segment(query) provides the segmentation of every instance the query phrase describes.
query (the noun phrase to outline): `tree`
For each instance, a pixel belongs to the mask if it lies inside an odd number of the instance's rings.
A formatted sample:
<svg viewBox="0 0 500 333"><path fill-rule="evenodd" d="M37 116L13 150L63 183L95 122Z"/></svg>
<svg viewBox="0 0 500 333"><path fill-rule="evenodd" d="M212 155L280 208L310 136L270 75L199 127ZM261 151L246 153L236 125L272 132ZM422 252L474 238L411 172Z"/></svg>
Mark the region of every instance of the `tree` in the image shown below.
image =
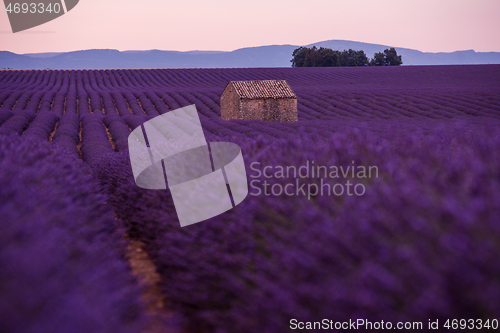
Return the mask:
<svg viewBox="0 0 500 333"><path fill-rule="evenodd" d="M310 49L305 47L300 47L296 49L295 49L292 54L293 57L291 61L292 63L292 67L304 67L305 60L308 55L310 51Z"/></svg>
<svg viewBox="0 0 500 333"><path fill-rule="evenodd" d="M381 52L378 52L374 54L374 58L370 61L370 65L373 66L385 66L385 54Z"/></svg>
<svg viewBox="0 0 500 333"><path fill-rule="evenodd" d="M322 47L318 49L314 46L310 48L304 47L300 47L294 50L292 54L292 67L325 67L348 66L394 66L402 64L402 57L397 55L395 48L386 49L382 52L375 53L373 59L369 60L363 50L356 51L351 49L342 51L343 52Z"/></svg>
<svg viewBox="0 0 500 333"><path fill-rule="evenodd" d="M340 59L340 66L368 66L369 64L368 59L366 55L363 50L357 51L350 49L349 50L345 50L341 52Z"/></svg>
<svg viewBox="0 0 500 333"><path fill-rule="evenodd" d="M386 49L384 50L385 58L385 62L386 66L397 66L402 64L402 59L401 55L398 56L396 51L395 48L389 48L391 49Z"/></svg>
<svg viewBox="0 0 500 333"><path fill-rule="evenodd" d="M397 55L395 48L391 48L389 49L385 49L383 53L382 52L376 53L374 54L374 58L370 61L370 65L375 66L394 66L401 65L402 63L402 57Z"/></svg>
<svg viewBox="0 0 500 333"><path fill-rule="evenodd" d="M307 49L308 51L304 61L303 67L315 67L316 59L316 53L317 49L314 45L312 48Z"/></svg>
<svg viewBox="0 0 500 333"><path fill-rule="evenodd" d="M340 66L340 53L341 52L332 50L332 49L320 47L320 49L316 51L315 58L315 66L313 67L335 67Z"/></svg>
<svg viewBox="0 0 500 333"><path fill-rule="evenodd" d="M340 52L330 49L321 47L318 49L314 46L310 48L304 47L300 47L294 50L292 54L293 58L291 61L292 63L292 67L331 67L340 65Z"/></svg>

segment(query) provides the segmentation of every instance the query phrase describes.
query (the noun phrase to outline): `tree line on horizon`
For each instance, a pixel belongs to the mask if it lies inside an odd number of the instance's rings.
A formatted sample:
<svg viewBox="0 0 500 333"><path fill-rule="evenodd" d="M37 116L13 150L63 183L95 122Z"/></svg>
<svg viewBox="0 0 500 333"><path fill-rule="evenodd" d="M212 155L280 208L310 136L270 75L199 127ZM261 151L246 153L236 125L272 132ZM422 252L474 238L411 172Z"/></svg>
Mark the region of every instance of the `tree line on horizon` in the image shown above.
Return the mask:
<svg viewBox="0 0 500 333"><path fill-rule="evenodd" d="M337 67L360 66L397 66L402 64L402 58L400 54L399 56L394 48L386 49L382 52L375 53L373 59L368 59L368 58L363 50L354 50L352 49L340 51L328 48L320 47L319 49L314 46L310 48L306 47L300 47L294 50L292 54L292 67Z"/></svg>

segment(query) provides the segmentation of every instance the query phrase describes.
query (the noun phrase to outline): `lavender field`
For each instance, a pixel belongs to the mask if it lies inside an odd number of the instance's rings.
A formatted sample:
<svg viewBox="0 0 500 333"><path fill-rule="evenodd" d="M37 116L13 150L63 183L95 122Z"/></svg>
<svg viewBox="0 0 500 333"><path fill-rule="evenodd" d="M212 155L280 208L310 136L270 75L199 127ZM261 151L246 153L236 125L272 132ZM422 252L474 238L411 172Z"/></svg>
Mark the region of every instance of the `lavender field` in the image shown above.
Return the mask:
<svg viewBox="0 0 500 333"><path fill-rule="evenodd" d="M176 318L176 326L165 320L158 331L195 332L289 332L291 319L308 323L325 319L342 322L361 318L375 322L422 322L425 328L429 320L465 319L500 320L500 106L500 65L422 66L409 67L98 70L0 70L0 325L11 332L142 332L151 328L152 313L144 301L144 290L129 266L126 244L139 240L154 264L166 310ZM377 177L361 178L348 174L341 180L327 178L330 185L347 180L364 185L364 195L269 195L252 193L234 209L211 219L181 229L169 191L143 190L134 184L126 140L131 131L152 117L195 103L208 141L230 141L241 146L249 180L286 185L287 179L256 174L250 165L299 167L313 161L318 165L346 167L356 165L377 166ZM298 97L298 123L283 123L220 119L219 97L228 81L286 79ZM308 183L321 187L321 179L312 176Z"/></svg>

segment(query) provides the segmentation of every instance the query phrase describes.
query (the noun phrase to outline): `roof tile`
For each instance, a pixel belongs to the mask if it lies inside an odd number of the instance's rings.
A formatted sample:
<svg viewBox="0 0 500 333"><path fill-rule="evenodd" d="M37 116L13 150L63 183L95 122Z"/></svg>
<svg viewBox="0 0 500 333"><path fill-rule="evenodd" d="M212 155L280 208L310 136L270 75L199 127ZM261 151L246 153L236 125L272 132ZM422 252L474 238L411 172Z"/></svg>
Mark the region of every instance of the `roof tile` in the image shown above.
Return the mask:
<svg viewBox="0 0 500 333"><path fill-rule="evenodd" d="M279 98L297 98L295 94L291 88L285 80L260 80L256 81L231 81L230 84L232 84L240 98L245 99L256 99Z"/></svg>

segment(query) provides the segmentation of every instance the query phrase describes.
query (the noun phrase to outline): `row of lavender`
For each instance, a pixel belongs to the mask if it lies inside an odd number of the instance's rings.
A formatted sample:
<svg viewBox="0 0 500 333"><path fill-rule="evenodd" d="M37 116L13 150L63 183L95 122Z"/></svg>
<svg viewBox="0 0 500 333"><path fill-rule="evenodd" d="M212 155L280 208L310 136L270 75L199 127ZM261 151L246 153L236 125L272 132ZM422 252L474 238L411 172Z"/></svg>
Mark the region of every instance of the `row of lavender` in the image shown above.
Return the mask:
<svg viewBox="0 0 500 333"><path fill-rule="evenodd" d="M432 66L377 68L292 68L208 69L163 69L141 70L107 70L37 71L0 71L0 87L15 90L21 90L38 89L44 86L51 80L56 80L63 75L62 80L83 80L95 90L115 91L122 89L152 89L159 88L163 90L222 89L228 81L239 80L246 80L285 79L294 87L305 86L319 88L333 84L358 89L429 89L429 88L442 90L457 89L469 90L482 89L499 85L500 65L483 65L481 66Z"/></svg>
<svg viewBox="0 0 500 333"><path fill-rule="evenodd" d="M488 320L499 319L500 309L500 267L497 259L500 254L500 129L484 125L480 130L465 123L440 127L430 134L425 129L412 133L401 127L393 127L385 138L367 128L359 129L352 123L328 138L305 134L287 139L248 139L243 136L231 138L242 147L251 187L249 196L238 206L225 214L185 228L180 228L169 191L149 191L138 188L133 181L128 154L120 152L92 162L103 183L107 186L111 204L131 236L144 242L161 276L160 286L174 310L180 312L191 326L188 331L214 332L287 332L292 318L302 322L326 319L340 322L361 319L377 322L422 322L425 328L429 319L444 324L448 318ZM342 167L377 166L378 174L368 178L357 178L349 173L345 179L267 177L257 171L266 166L305 166L308 162L317 165ZM365 194L331 193L308 196L296 188L300 185L324 188L326 183L332 187L348 182L364 185ZM227 139L208 134L207 141L223 141ZM278 191L291 183L292 195ZM266 193L263 184L269 182Z"/></svg>
<svg viewBox="0 0 500 333"><path fill-rule="evenodd" d="M337 105L338 95L332 90L304 90L298 124L269 124L256 121L220 122L218 105L210 93L180 92L174 98L179 105L197 104L209 142L231 140L242 147L250 179L285 186L296 179L268 179L262 175L256 177L249 164L297 166L313 161L318 165L370 165L379 167L380 175L374 179L346 179L361 182L366 188L366 195L316 195L310 199L300 195L251 195L235 209L223 215L187 228L180 229L169 191L143 191L134 184L126 151L89 160L106 186L117 215L125 224L130 235L144 242L162 277L160 286L174 309L184 315L192 331L223 332L287 332L291 317L303 321L317 321L324 318L340 321L366 319L375 322L422 321L453 318L498 319L500 284L496 278L500 273L496 258L500 252L500 211L497 206L500 190L500 133L498 129L499 101L495 93L454 91L439 95L420 91L406 91L386 95L367 92L341 91L344 105ZM409 109L404 117L394 115L391 103L416 104L423 101L427 116L419 117L419 112ZM366 104L370 97L380 102L364 105L371 114L361 113L358 106L350 108L350 102ZM310 183L320 186L320 179L310 179ZM333 187L338 180L327 179Z"/></svg>
<svg viewBox="0 0 500 333"><path fill-rule="evenodd" d="M123 117L112 115L89 114L80 118L76 114L68 113L59 117L51 112L42 112L38 114L24 112L15 114L6 120L0 127L0 134L4 135L21 134L27 137L33 137L43 141L50 141L86 161L94 160L115 152L127 150L128 145L127 140L131 131L153 116L138 116L130 115ZM353 127L377 132L382 136L389 136L391 127L413 131L424 129L431 134L439 126L445 124L455 124L457 120L453 119L447 121L433 122L422 120L403 121L391 119L383 121L378 119L346 120L339 119L329 123L327 119L289 124L271 124L259 121L250 121L236 120L228 122L222 120L204 104L196 103L205 133L227 138L238 137L277 139L278 138L296 138L304 135L315 134L328 137L344 128ZM472 119L467 122L469 127L483 128L486 123L484 119ZM489 122L493 125L500 126L498 122Z"/></svg>
<svg viewBox="0 0 500 333"><path fill-rule="evenodd" d="M125 259L125 241L115 222L111 207L103 203L108 199L93 175L92 170L80 160L66 154L65 150L43 141L28 137L0 136L0 327L2 332L131 332L141 332L147 323L146 310L140 298L141 291L132 275Z"/></svg>
<svg viewBox="0 0 500 333"><path fill-rule="evenodd" d="M422 132L411 134L400 127L391 130L391 140L385 139L367 129L357 131L354 124L328 138L306 135L280 140L232 138L243 150L249 176L262 182L266 177L257 177L249 166L253 161L266 165L304 165L308 159L319 165L377 165L380 176L366 181L366 196L313 196L311 201L304 196L249 196L240 206L224 215L190 227L180 229L169 191L147 191L137 188L133 182L127 151L111 153L101 118L90 115L82 119L86 137L94 138L83 143L82 150L107 189L110 203L131 236L144 242L162 277L160 285L173 308L183 314L194 330L227 332L286 331L291 317L306 321L321 318L340 320L363 318L373 321L399 321L456 318L492 319L499 313L500 286L496 278L500 273L496 258L500 252L499 241L500 135L498 129L485 127L482 133L463 123L456 128L440 127L431 135ZM90 331L116 329L138 331L143 319L134 286L117 254L112 217L102 206L103 197L92 197L99 192L85 167L57 148L25 136L22 140L13 138L2 139L2 216L17 223L2 223L2 271L3 299L9 300L0 320L11 332L31 330L34 324L41 331ZM226 140L207 133L207 141ZM286 185L283 179L273 179L270 183ZM32 273L37 283L28 282ZM32 312L29 307L47 309ZM95 256L103 266L96 267ZM89 288L83 281L93 281ZM88 288L97 292L89 295Z"/></svg>
<svg viewBox="0 0 500 333"><path fill-rule="evenodd" d="M203 93L191 92L170 92L156 93L147 91L139 97L140 102L133 103L135 96L132 92L125 93L132 96L129 104L125 100L104 98L104 104L120 105L117 109L122 111L103 114L97 109L92 113L85 113L79 116L74 112L54 112L59 108L55 104L52 111L40 108L38 113L31 109L21 110L15 109L22 106L19 101L11 111L4 105L0 111L0 133L7 134L13 133L37 136L41 139L59 142L72 151L76 151L85 140L96 140L87 136L89 126L102 133L102 137L107 139L100 145L111 151L117 151L126 148L126 138L131 130L147 119L164 112L194 103L197 107L205 130L210 133L230 137L244 135L251 138L262 136L266 137L283 138L303 133L318 133L327 136L354 121L360 126L367 122L366 126L383 130L391 126L402 126L410 129L420 127L431 128L445 120L450 121L460 120L479 125L496 120L500 117L500 102L494 104L494 100L481 101L482 95L477 94L470 97L457 93L437 96L408 93L394 94L339 94L332 92L304 92L300 95L299 122L290 124L235 120L227 122L220 119L220 108L218 104L218 95L209 91ZM147 102L159 97L159 93L163 97L154 104ZM99 104L101 99L89 99ZM441 120L437 123L426 121L432 120ZM91 123L85 118L94 119ZM129 111L129 105L134 113Z"/></svg>
<svg viewBox="0 0 500 333"><path fill-rule="evenodd" d="M47 207L61 207L62 196L87 207L81 186L57 186L46 196L49 185L61 173L72 175L86 169L79 163L74 168L57 159L62 169L34 163L48 155L64 159L64 152L71 151L73 164L79 155L94 168L108 192L108 200L129 235L144 242L162 277L160 286L174 308L185 316L194 331L286 331L290 318L305 320L364 318L372 320L423 320L430 318L492 318L499 313L500 286L494 277L500 274L495 258L500 254L499 229L500 150L498 83L484 72L479 75L455 68L453 74L471 78L471 82L486 82L490 85L466 91L460 84L451 84L435 93L422 84L415 90L387 85L381 89L357 90L333 84L309 87L306 78L295 87L300 99L299 122L292 124L221 120L217 92L205 85L212 78L217 85L229 77L246 79L270 75L267 70L159 71L122 71L131 83L113 91L90 77L98 71L82 71L80 89L76 70L74 80L64 72L40 72L36 78L8 76L9 87L41 85L34 90L0 90L5 99L0 110L0 135L22 134L22 139L9 138L0 143L4 150L12 139L9 156L15 156L33 166L17 183L28 184L26 191L47 199ZM307 160L326 165L377 165L381 174L375 179L362 180L367 195L313 196L249 196L239 207L215 219L180 229L169 191L145 191L134 186L127 149L129 131L149 118L172 109L195 103L209 141L233 141L241 146L249 174L252 161L267 165L303 165ZM81 330L94 330L106 325L105 316L111 316L134 331L141 325L141 311L118 307L111 315L105 303L92 314L84 313L78 323L88 320L95 326L81 325ZM86 212L74 212L71 204L63 216L81 216L84 224L91 220L110 227L110 215L91 204ZM155 72L170 74L179 90L145 88L140 79ZM391 71L363 72L358 70L336 73L361 88L365 79L392 76ZM97 247L91 231L82 247L114 248L119 242L105 234ZM23 332L22 322L35 322L8 310L2 321ZM23 205L4 200L3 211L19 221L29 220L18 207ZM123 272L104 273L88 279L101 286L103 275L113 285L120 285ZM113 294L105 286L99 287L106 299L135 306L136 299ZM296 71L295 77L333 79L330 71ZM73 242L86 232L76 226L61 237ZM412 81L438 80L436 74L414 71ZM10 244L16 227L3 223L5 238L3 244ZM67 87L63 108L55 105L56 95ZM14 255L3 257L7 266L19 267ZM78 253L82 250L55 246L60 253ZM44 214L43 204L33 203L33 214ZM5 199L16 190L11 185L3 187ZM72 304L83 304L79 298L59 296ZM9 176L19 170L20 163L11 163ZM71 91L77 96L75 109L68 100ZM60 220L51 215L37 227ZM53 311L47 322L52 324L61 312ZM80 112L79 104L87 102L89 112ZM283 179L271 179L272 184L287 185ZM69 255L59 261L63 267L73 257ZM85 286L71 286L62 290L82 290ZM65 286L58 275L53 285ZM111 267L124 264L108 259ZM15 292L20 293L25 281L21 281ZM13 281L16 271L3 280ZM53 303L53 310L61 309L60 303ZM78 314L67 308L69 318ZM37 146L41 140L54 143ZM35 170L45 170L38 179ZM8 299L20 300L14 292ZM40 296L40 289L28 291ZM92 215L94 208L103 218ZM47 302L45 294L36 299ZM48 293L61 295L56 288ZM27 262L33 252L25 252ZM79 264L87 259L77 256ZM118 321L108 322L120 328ZM109 71L117 78L119 71ZM34 143L23 146L22 140ZM263 176L251 179L266 181ZM47 244L55 243L47 236ZM31 108L31 101L40 106Z"/></svg>
<svg viewBox="0 0 500 333"><path fill-rule="evenodd" d="M307 111L333 111L332 116L370 116L370 111L387 109L391 116L422 117L451 116L446 109L441 112L440 106L455 110L455 115L481 115L490 116L498 110L498 91L500 84L494 72L499 72L499 66L443 66L431 71L423 71L421 67L406 69L402 72L392 69L372 71L368 69L346 72L341 69L319 71L315 69L287 69L181 70L132 70L80 71L5 71L0 73L0 111L52 111L58 116L64 113L75 113L82 115L90 113L152 115L161 114L179 106L177 92L208 94L217 104L219 95L226 83L233 80L272 78L286 78L299 95L300 108L306 119L316 118ZM412 91L401 98L402 88ZM435 74L443 71L438 81ZM413 84L409 87L404 85L406 81ZM483 80L477 84L478 76ZM339 81L339 76L346 79Z"/></svg>

